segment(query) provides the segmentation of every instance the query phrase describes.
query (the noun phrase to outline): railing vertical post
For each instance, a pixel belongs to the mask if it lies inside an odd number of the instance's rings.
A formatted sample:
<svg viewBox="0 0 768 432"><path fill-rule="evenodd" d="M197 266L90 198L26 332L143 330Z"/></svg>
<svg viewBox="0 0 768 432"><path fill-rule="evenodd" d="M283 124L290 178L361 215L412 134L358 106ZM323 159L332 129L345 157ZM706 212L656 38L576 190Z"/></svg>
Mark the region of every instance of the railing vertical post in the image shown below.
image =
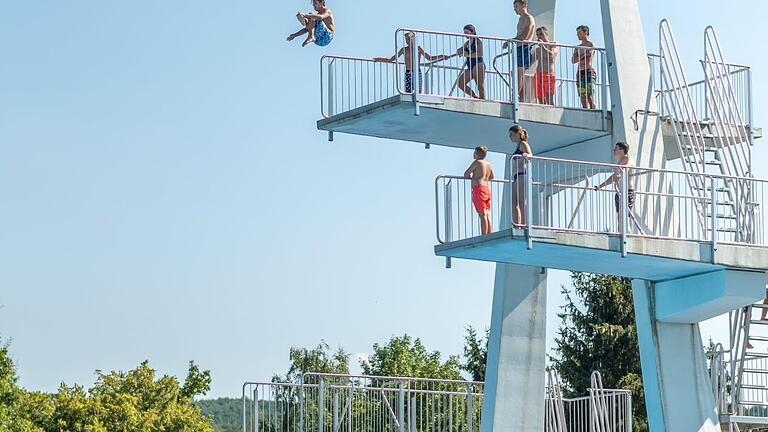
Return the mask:
<svg viewBox="0 0 768 432"><path fill-rule="evenodd" d="M523 159L526 175L522 176L525 178L525 208L524 208L526 220L526 227L527 247L529 250L533 248L532 237L533 213L532 196L533 198L533 165L531 160L524 157Z"/></svg>
<svg viewBox="0 0 768 432"><path fill-rule="evenodd" d="M399 432L405 432L405 425L406 421L405 416L405 393L404 382L400 380L399 384L398 395L398 412L399 428Z"/></svg>
<svg viewBox="0 0 768 432"><path fill-rule="evenodd" d="M519 120L519 112L518 114L520 100L519 95L519 81L517 63L518 65L517 50L517 42L511 39L510 43L511 63L510 67L512 78L510 84L512 91L512 97L511 101L512 105L512 119L516 124Z"/></svg>
<svg viewBox="0 0 768 432"><path fill-rule="evenodd" d="M753 129L753 113L752 74L751 68L747 68L747 104L748 131L747 129L749 144L754 145L754 139L752 131ZM748 161L748 163L751 171L751 160Z"/></svg>
<svg viewBox="0 0 768 432"><path fill-rule="evenodd" d="M337 59L331 59L328 63L328 80L327 84L328 94L327 93L328 101L328 113L329 117L335 115L335 109L334 78L335 77L334 70L334 63Z"/></svg>
<svg viewBox="0 0 768 432"><path fill-rule="evenodd" d="M410 432L416 432L416 397L412 396L410 400L409 413L410 411L410 421L409 419Z"/></svg>
<svg viewBox="0 0 768 432"><path fill-rule="evenodd" d="M606 51L598 51L601 53L600 58L601 82L601 94L602 126L604 131L608 130L607 116L608 92L608 77L606 59Z"/></svg>
<svg viewBox="0 0 768 432"><path fill-rule="evenodd" d="M333 415L332 432L339 432L339 394L336 392L334 392L333 397Z"/></svg>
<svg viewBox="0 0 768 432"><path fill-rule="evenodd" d="M717 198L716 179L713 177L710 178L711 200L711 218L710 216L711 224L711 259L713 263L716 261L717 241L717 225L716 220L717 202Z"/></svg>
<svg viewBox="0 0 768 432"><path fill-rule="evenodd" d="M624 415L625 420L624 431L627 432L632 432L632 399L631 394L625 394L625 417Z"/></svg>
<svg viewBox="0 0 768 432"><path fill-rule="evenodd" d="M734 188L734 193L733 195L735 212L735 230L734 241L738 242L742 242L746 240L746 236L744 236L741 230L742 225L741 220L741 200L739 188L740 182L738 179L733 180ZM729 180L724 180L725 183Z"/></svg>
<svg viewBox="0 0 768 432"><path fill-rule="evenodd" d="M452 205L452 180L450 180L445 184L444 193L444 211L445 233L445 242L453 242L453 236ZM446 268L450 269L452 265L451 257L446 257Z"/></svg>
<svg viewBox="0 0 768 432"><path fill-rule="evenodd" d="M473 416L474 412L473 405L473 396L472 398L473 392L472 385L468 383L467 388L467 432L473 432Z"/></svg>
<svg viewBox="0 0 768 432"><path fill-rule="evenodd" d="M621 238L621 257L627 257L627 246L628 218L628 179L629 171L625 166L621 168L620 186L621 192L620 191L619 230Z"/></svg>
<svg viewBox="0 0 768 432"><path fill-rule="evenodd" d="M325 411L325 385L324 378L320 376L319 384L318 409L318 432L324 432Z"/></svg>
<svg viewBox="0 0 768 432"><path fill-rule="evenodd" d="M328 64L328 111L329 118L335 114L335 93L334 84L335 80L334 67L334 63L337 59L331 59ZM331 143L334 139L333 131L328 131L328 139Z"/></svg>
<svg viewBox="0 0 768 432"><path fill-rule="evenodd" d="M253 392L253 403L254 411L253 409L254 414L253 421L253 431L255 432L259 432L259 419L258 396L258 386L256 386Z"/></svg>
<svg viewBox="0 0 768 432"><path fill-rule="evenodd" d="M300 385L299 404L299 432L304 432L304 415L305 395L305 391L304 386L305 376L302 376L302 380Z"/></svg>
<svg viewBox="0 0 768 432"><path fill-rule="evenodd" d="M414 115L419 116L420 114L419 97L419 93L422 85L420 77L420 66L421 66L418 48L418 43L416 39L416 35L414 32L414 40L411 47L412 69L411 73L412 77L412 86L411 90L414 109Z"/></svg>

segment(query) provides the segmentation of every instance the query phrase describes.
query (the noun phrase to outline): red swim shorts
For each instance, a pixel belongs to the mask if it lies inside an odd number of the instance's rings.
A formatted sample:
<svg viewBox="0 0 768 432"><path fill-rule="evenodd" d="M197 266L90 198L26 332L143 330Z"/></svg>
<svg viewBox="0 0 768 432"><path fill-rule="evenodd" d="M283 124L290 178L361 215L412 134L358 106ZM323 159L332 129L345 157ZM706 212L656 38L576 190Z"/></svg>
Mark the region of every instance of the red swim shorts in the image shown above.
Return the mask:
<svg viewBox="0 0 768 432"><path fill-rule="evenodd" d="M545 71L537 71L534 77L534 89L536 97L541 100L550 95L554 93L556 81L555 76L553 73Z"/></svg>
<svg viewBox="0 0 768 432"><path fill-rule="evenodd" d="M472 185L472 202L476 210L480 215L491 208L491 193L490 188L486 185Z"/></svg>

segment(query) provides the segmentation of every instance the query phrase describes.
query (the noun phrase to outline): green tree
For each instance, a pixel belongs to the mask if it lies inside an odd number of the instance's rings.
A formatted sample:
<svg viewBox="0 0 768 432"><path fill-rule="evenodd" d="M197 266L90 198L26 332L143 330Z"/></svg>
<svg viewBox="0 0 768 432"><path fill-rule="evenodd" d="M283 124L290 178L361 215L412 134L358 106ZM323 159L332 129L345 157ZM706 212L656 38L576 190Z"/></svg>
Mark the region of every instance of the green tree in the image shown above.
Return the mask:
<svg viewBox="0 0 768 432"><path fill-rule="evenodd" d="M323 340L314 348L305 348L291 347L289 353L290 367L284 378L277 375L273 376L272 382L278 382L301 383L304 374L310 372L345 374L349 374L349 353L345 352L343 348L339 347L336 351L331 351L330 346Z"/></svg>
<svg viewBox="0 0 768 432"><path fill-rule="evenodd" d="M463 355L465 362L460 366L463 370L471 375L473 381L485 382L485 377L488 349L489 328L486 328L484 336L479 336L477 332L471 325L466 328L465 343L463 350Z"/></svg>
<svg viewBox="0 0 768 432"><path fill-rule="evenodd" d="M7 432L42 432L42 429L34 425L29 415L30 413L27 406L28 400L25 393L18 385L15 365L10 356L8 344L0 341L0 431Z"/></svg>
<svg viewBox="0 0 768 432"><path fill-rule="evenodd" d="M457 356L450 356L443 362L439 351L428 351L419 338L414 339L406 334L400 337L392 337L385 345L373 344L373 353L367 361L361 361L361 366L365 374L380 376L395 376L452 379L458 380L462 379L460 373L460 364Z"/></svg>
<svg viewBox="0 0 768 432"><path fill-rule="evenodd" d="M585 274L574 272L572 276L573 291L579 300L578 304L567 289L562 287L566 302L558 316L562 320L555 342L555 355L552 359L553 365L561 375L566 395L577 396L590 386L590 377L593 370L601 371L605 388L625 388L632 391L635 431L647 431L645 407L642 385L639 353L630 279L613 276Z"/></svg>
<svg viewBox="0 0 768 432"><path fill-rule="evenodd" d="M217 398L219 399L201 400L196 402L196 405L200 407L202 413L207 417L211 419L213 432L238 432L242 431L242 415L243 403L240 398Z"/></svg>

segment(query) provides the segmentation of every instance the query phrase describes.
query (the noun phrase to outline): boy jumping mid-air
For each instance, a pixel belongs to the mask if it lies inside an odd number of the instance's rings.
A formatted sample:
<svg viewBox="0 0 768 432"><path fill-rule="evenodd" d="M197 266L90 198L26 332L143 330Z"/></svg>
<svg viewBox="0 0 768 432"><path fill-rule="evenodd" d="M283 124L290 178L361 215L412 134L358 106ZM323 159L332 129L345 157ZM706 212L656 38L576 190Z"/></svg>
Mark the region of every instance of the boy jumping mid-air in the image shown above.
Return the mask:
<svg viewBox="0 0 768 432"><path fill-rule="evenodd" d="M317 46L323 47L330 44L333 38L335 30L335 24L332 12L326 5L326 0L313 0L313 7L317 13L310 13L298 12L296 17L300 23L304 28L288 36L286 40L291 41L301 35L306 33L307 37L302 44L302 47L314 42Z"/></svg>
<svg viewBox="0 0 768 432"><path fill-rule="evenodd" d="M490 211L491 207L491 191L487 183L495 178L491 165L485 159L488 150L485 146L475 147L474 156L474 160L464 174L465 178L471 179L472 186L471 191L472 202L480 218L481 230L482 235L490 234L492 230Z"/></svg>

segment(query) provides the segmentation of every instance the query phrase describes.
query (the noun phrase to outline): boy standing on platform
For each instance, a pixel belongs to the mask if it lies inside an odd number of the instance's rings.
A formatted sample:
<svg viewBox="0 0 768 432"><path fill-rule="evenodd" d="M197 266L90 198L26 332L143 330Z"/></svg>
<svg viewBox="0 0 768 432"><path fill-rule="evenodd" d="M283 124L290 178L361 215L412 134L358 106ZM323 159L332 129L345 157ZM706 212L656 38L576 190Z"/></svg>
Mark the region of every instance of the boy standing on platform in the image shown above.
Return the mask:
<svg viewBox="0 0 768 432"><path fill-rule="evenodd" d="M443 55L432 56L428 53L420 46L416 47L419 59L413 59L413 46L416 42L416 35L410 31L404 34L405 42L405 47L401 48L393 57L374 57L373 60L377 62L387 62L391 63L396 61L400 56L404 57L405 75L405 93L413 93L414 68L418 72L419 78L419 87L418 92L422 93L423 75L420 66L422 56L429 62L436 62L448 59L451 56Z"/></svg>
<svg viewBox="0 0 768 432"><path fill-rule="evenodd" d="M491 191L488 182L494 179L494 175L491 165L485 159L488 150L485 146L475 147L474 156L474 160L464 174L464 177L472 180L471 195L473 204L480 218L481 230L482 235L490 234L492 230L491 215L490 216L491 204Z"/></svg>

